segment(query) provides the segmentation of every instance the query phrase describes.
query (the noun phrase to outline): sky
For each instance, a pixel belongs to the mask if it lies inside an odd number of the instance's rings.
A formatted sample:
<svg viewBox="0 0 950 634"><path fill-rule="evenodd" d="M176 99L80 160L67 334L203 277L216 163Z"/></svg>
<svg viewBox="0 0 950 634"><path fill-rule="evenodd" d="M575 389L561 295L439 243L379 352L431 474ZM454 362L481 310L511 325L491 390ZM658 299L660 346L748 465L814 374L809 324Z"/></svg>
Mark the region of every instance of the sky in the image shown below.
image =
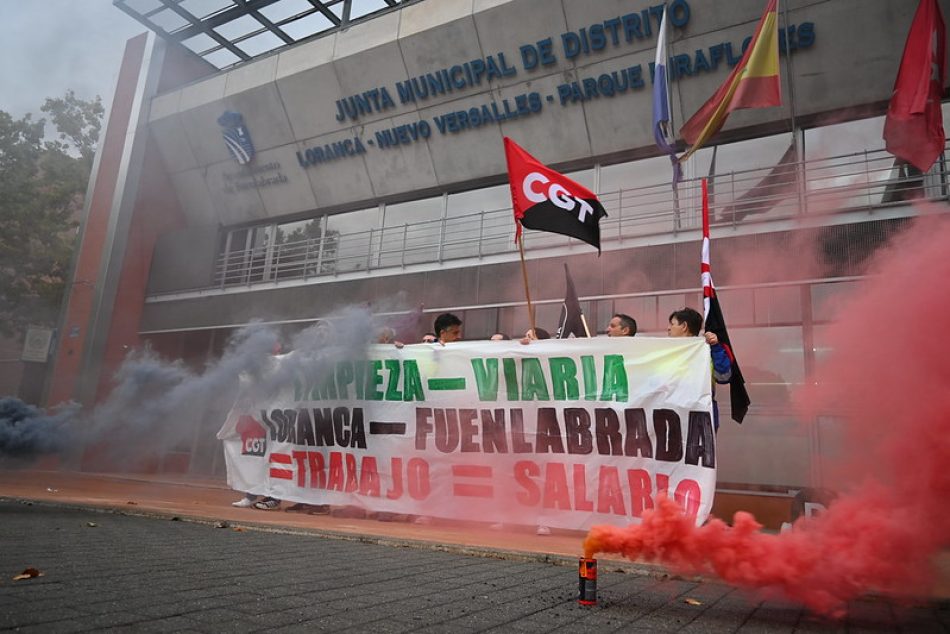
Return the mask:
<svg viewBox="0 0 950 634"><path fill-rule="evenodd" d="M0 109L18 118L31 111L35 118L41 115L40 108L47 97L60 97L70 88L81 98L89 100L100 94L108 112L126 40L147 30L112 4L112 0L0 0L0 87Z"/></svg>

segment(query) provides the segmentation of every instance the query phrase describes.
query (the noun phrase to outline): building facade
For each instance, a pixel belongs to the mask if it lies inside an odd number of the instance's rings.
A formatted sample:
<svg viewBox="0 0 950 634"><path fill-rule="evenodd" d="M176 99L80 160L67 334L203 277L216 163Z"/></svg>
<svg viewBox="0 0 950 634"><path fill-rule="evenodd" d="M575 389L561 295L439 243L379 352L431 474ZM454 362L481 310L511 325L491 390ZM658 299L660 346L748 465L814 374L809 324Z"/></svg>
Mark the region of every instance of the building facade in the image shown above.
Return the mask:
<svg viewBox="0 0 950 634"><path fill-rule="evenodd" d="M834 415L801 421L788 398L829 351L825 336L836 299L860 287L868 258L920 212L913 199L935 200L940 214L948 194L944 160L926 174L913 174L882 150L881 127L913 12L907 0L788 0L779 11L783 107L733 112L723 132L686 164L688 180L673 192L668 158L658 155L652 132L652 66L663 4L646 0L422 0L385 7L367 18L219 70L179 45L151 35L130 40L92 182L79 256L64 313L47 401L95 401L108 392L110 375L129 349L146 345L199 366L220 353L230 333L255 319L300 329L349 304L366 304L382 316L421 315L412 337L430 329L433 316L448 309L463 317L466 339L486 338L495 332L521 333L528 327L502 143L505 136L599 194L609 214L602 222L602 255L569 237L528 232L528 274L540 326L554 330L564 294L563 263L568 264L589 323L601 332L613 313L635 316L644 335L663 335L670 311L699 304L700 177L709 177L713 191L712 269L754 404L743 426L726 422L719 433L720 481L759 486L832 487L827 471L837 436ZM668 3L673 126L681 124L715 91L741 56L765 4L760 0L677 0ZM197 444L168 461L169 468L210 469Z"/></svg>

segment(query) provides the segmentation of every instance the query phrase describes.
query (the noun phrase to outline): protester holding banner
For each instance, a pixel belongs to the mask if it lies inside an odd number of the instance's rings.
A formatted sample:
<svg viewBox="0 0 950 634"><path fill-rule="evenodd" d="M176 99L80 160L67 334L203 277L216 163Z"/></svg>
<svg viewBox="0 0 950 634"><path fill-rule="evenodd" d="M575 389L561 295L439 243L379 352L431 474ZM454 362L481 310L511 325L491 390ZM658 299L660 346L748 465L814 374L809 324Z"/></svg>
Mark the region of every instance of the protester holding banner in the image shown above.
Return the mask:
<svg viewBox="0 0 950 634"><path fill-rule="evenodd" d="M462 320L452 313L442 313L435 319L433 327L438 342L442 345L453 342L462 340ZM412 520L414 524L427 525L432 522L432 518L427 515L417 515Z"/></svg>
<svg viewBox="0 0 950 634"><path fill-rule="evenodd" d="M625 314L614 314L608 324L606 331L608 337L629 336L635 336L637 332L637 324L634 318Z"/></svg>
<svg viewBox="0 0 950 634"><path fill-rule="evenodd" d="M438 316L434 323L434 329L438 342L443 344L462 340L462 320L452 313L443 313Z"/></svg>
<svg viewBox="0 0 950 634"><path fill-rule="evenodd" d="M377 336L377 343L382 344L393 344L397 348L401 348L405 345L403 342L396 339L396 334L394 329L385 325L379 329Z"/></svg>
<svg viewBox="0 0 950 634"><path fill-rule="evenodd" d="M242 498L232 503L232 506L239 508L255 508L259 510L274 510L279 508L281 504L281 500L271 496L265 496L261 497L255 494L249 492L245 492ZM273 343L271 354L276 357L286 352L284 346L279 339ZM248 420L243 420L238 426L237 431L242 435L247 433Z"/></svg>
<svg viewBox="0 0 950 634"><path fill-rule="evenodd" d="M520 341L521 344L526 345L535 340L541 340L550 339L551 337L550 333L544 328L537 327L532 329L530 328L527 330L524 336Z"/></svg>
<svg viewBox="0 0 950 634"><path fill-rule="evenodd" d="M712 332L706 332L704 336L707 343L710 347L712 361L713 391L713 417L714 427L717 431L719 427L719 419L718 404L715 398L715 383L729 384L732 374L732 365L729 353L725 346L721 345L716 334ZM697 311L687 307L672 313L669 318L668 335L674 337L699 336L703 321L702 315Z"/></svg>

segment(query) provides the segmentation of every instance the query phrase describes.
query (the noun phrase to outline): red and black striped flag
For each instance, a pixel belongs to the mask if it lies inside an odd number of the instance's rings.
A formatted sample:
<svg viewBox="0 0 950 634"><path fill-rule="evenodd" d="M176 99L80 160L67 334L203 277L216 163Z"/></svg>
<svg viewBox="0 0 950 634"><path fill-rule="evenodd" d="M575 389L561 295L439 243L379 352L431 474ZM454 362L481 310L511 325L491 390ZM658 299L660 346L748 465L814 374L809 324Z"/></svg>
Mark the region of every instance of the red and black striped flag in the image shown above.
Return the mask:
<svg viewBox="0 0 950 634"><path fill-rule="evenodd" d="M599 220L607 215L601 203L590 190L542 164L506 136L504 140L516 229L515 242L520 239L522 226L532 229L556 233L576 238L600 249L600 235Z"/></svg>
<svg viewBox="0 0 950 634"><path fill-rule="evenodd" d="M720 344L724 346L730 358L732 367L731 371L730 386L731 418L741 424L751 403L740 368L731 344L711 275L709 243L709 213L707 181L702 179L702 208L703 230L701 275L703 294L705 330L716 334Z"/></svg>

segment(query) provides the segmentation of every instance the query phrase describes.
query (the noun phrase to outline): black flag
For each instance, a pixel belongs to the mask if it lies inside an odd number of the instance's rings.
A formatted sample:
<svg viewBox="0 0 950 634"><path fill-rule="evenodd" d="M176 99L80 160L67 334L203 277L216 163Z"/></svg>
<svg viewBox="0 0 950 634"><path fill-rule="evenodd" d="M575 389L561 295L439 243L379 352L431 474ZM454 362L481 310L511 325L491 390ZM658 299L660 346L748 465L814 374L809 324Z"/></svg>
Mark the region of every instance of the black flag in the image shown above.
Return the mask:
<svg viewBox="0 0 950 634"><path fill-rule="evenodd" d="M566 289L557 338L562 339L574 337L588 337L590 336L585 323L579 301L567 264L565 262L564 266L566 279Z"/></svg>
<svg viewBox="0 0 950 634"><path fill-rule="evenodd" d="M734 355L717 295L713 292L709 300L709 309L705 324L705 330L716 334L720 344L726 347L730 357L731 363L730 394L732 419L741 424L751 403L738 362Z"/></svg>

